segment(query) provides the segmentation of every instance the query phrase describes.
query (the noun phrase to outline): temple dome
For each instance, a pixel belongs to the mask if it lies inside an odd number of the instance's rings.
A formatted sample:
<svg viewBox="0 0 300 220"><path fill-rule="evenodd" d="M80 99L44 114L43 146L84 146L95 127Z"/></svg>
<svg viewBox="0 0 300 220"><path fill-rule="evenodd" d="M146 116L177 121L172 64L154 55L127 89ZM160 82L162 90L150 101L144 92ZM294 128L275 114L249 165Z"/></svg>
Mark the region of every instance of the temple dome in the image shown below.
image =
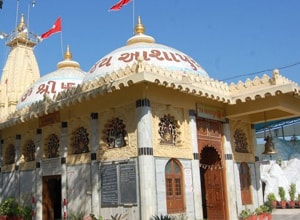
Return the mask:
<svg viewBox="0 0 300 220"><path fill-rule="evenodd" d="M160 44L155 43L155 39L152 37L144 34L144 26L142 25L139 16L138 23L135 29L135 35L127 40L127 45L117 49L111 52L102 58L92 66L85 78L84 81L91 81L98 77L103 77L108 74L118 71L120 69L124 69L129 66L141 59L151 65L167 70L177 72L181 72L184 74L192 73L194 74L198 74L199 76L208 77L207 72L194 60L189 56L184 53L177 50L173 48Z"/></svg>
<svg viewBox="0 0 300 220"><path fill-rule="evenodd" d="M23 108L39 101L43 100L46 95L49 99L54 99L58 93L71 88L75 87L80 84L81 84L86 74L87 73L81 70L78 62L72 60L72 55L70 51L68 46L66 52L64 56L64 61L58 62L57 66L57 70L46 75L42 77L34 83L31 86L21 97L16 108L19 109Z"/></svg>

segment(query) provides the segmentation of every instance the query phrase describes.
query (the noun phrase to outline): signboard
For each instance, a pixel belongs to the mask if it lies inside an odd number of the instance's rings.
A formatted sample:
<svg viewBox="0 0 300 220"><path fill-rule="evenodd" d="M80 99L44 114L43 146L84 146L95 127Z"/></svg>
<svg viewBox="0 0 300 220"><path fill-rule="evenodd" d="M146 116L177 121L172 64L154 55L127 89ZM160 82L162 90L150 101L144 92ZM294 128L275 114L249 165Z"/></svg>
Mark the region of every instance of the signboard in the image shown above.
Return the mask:
<svg viewBox="0 0 300 220"><path fill-rule="evenodd" d="M122 204L137 204L137 197L136 168L134 162L125 162L127 163L113 164L107 164L101 165L100 171L101 181L101 206L116 206Z"/></svg>
<svg viewBox="0 0 300 220"><path fill-rule="evenodd" d="M196 108L197 116L200 117L214 120L223 121L224 123L225 119L225 111L223 109L209 106L206 106L202 104L197 103L196 106Z"/></svg>

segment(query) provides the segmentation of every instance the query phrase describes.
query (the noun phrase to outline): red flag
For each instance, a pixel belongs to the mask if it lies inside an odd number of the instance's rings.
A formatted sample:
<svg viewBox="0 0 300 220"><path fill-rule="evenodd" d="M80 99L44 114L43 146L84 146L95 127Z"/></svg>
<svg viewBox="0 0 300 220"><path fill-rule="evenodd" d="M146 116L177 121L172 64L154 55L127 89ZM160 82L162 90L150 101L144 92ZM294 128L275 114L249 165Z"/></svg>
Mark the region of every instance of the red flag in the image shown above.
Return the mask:
<svg viewBox="0 0 300 220"><path fill-rule="evenodd" d="M120 0L117 4L113 5L110 9L111 11L114 10L120 10L122 7L123 6L129 3L131 0Z"/></svg>
<svg viewBox="0 0 300 220"><path fill-rule="evenodd" d="M61 17L59 17L55 22L51 29L41 35L42 40L43 39L47 38L51 35L55 33L60 32L62 30L61 21Z"/></svg>

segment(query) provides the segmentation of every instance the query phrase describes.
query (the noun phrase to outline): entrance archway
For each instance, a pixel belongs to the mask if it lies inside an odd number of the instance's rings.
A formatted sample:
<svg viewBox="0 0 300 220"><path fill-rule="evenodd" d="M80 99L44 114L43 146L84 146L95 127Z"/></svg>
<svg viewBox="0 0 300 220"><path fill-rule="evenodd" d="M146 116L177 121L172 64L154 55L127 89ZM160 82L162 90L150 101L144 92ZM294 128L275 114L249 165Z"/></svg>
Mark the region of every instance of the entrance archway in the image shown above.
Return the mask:
<svg viewBox="0 0 300 220"><path fill-rule="evenodd" d="M222 122L214 120L203 118L197 118L197 132L198 146L200 169L200 173L202 194L203 214L205 219L220 220L226 220L228 217L227 213L226 192L225 180L223 164L223 149L222 145L223 129Z"/></svg>
<svg viewBox="0 0 300 220"><path fill-rule="evenodd" d="M202 192L203 210L203 214L205 219L222 220L226 219L226 214L225 210L226 204L225 205L224 185L222 169L221 159L214 147L210 146L205 146L200 155L200 164L201 186Z"/></svg>

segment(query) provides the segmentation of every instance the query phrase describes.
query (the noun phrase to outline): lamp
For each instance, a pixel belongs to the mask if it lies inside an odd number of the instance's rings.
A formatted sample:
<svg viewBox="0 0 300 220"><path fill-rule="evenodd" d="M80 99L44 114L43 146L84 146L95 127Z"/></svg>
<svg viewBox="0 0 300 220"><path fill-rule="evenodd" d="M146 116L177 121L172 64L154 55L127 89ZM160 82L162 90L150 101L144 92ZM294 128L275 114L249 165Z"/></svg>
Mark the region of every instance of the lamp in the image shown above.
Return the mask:
<svg viewBox="0 0 300 220"><path fill-rule="evenodd" d="M0 32L0 39L3 39L8 37L9 35L3 32ZM1 0L0 0L0 4L1 2Z"/></svg>
<svg viewBox="0 0 300 220"><path fill-rule="evenodd" d="M264 152L262 154L270 155L270 157L274 154L276 154L275 148L274 144L272 140L272 136L270 130L269 131L270 135L266 135L266 127L265 125L264 138L265 142L266 140ZM264 112L264 116L265 122L267 122L266 117L266 112Z"/></svg>

